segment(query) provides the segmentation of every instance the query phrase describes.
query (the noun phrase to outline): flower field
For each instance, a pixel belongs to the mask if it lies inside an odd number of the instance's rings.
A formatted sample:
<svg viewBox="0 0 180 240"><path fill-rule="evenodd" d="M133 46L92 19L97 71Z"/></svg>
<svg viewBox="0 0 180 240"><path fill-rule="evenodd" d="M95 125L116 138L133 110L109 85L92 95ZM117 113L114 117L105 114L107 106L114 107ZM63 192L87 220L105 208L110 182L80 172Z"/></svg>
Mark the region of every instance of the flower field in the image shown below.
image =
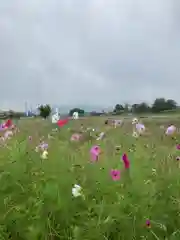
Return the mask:
<svg viewBox="0 0 180 240"><path fill-rule="evenodd" d="M142 120L147 129L147 134L137 137L133 137L133 130L131 121L125 121L123 125L116 128L104 124L105 118L89 118L85 119L72 120L64 126L60 128L46 120L20 120L18 124L19 131L7 140L6 144L2 144L0 158L0 239L25 240L116 240L146 239L151 240L157 239L180 240L180 144L180 135L166 136L164 132L169 123L180 126L180 119L176 119ZM102 139L95 140L102 131L104 134ZM76 138L72 138L72 134L76 134Z"/></svg>

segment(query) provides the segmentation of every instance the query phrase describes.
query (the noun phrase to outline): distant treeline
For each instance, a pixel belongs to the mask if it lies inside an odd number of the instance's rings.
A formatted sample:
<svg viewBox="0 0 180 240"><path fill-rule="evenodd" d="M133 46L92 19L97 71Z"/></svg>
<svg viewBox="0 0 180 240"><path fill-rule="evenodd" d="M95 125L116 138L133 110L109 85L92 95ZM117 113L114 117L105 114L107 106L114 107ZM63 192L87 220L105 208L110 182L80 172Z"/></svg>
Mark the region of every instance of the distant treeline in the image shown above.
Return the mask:
<svg viewBox="0 0 180 240"><path fill-rule="evenodd" d="M18 119L22 117L26 117L26 114L23 112L18 112L10 110L11 111L1 111L0 114L0 119L10 119L17 118Z"/></svg>
<svg viewBox="0 0 180 240"><path fill-rule="evenodd" d="M134 104L130 106L131 105L125 104L126 105L116 104L116 105L113 111L113 114L118 115L124 113L134 113L138 114L145 113L160 113L164 112L173 111L177 110L179 108L177 104L174 100L170 99L161 98L157 98L152 105L148 105L147 103L143 102L139 104Z"/></svg>
<svg viewBox="0 0 180 240"><path fill-rule="evenodd" d="M128 105L130 104L116 104L112 112L106 112L102 110L101 112L91 111L93 112L85 112L85 110L77 107L70 110L68 114L66 115L72 116L74 112L78 112L80 117L87 116L92 116L113 115L120 115L126 113L139 114L154 113L173 112L177 112L178 108L180 111L180 109L175 101L171 99L159 98L157 98L152 105L149 105L145 102L141 102L143 103ZM27 115L23 112L16 112L11 110L9 111L0 112L0 119L15 118L27 117L25 116ZM52 111L51 110L50 105L47 104L46 106L42 106L40 107L41 113L45 113L45 117L48 117ZM30 115L36 117L36 115L31 115L33 114Z"/></svg>
<svg viewBox="0 0 180 240"><path fill-rule="evenodd" d="M114 111L108 112L103 111L99 112L93 111L89 113L86 113L83 109L77 108L70 110L69 114L71 117L74 111L75 111L79 113L82 116L88 115L93 116L112 115L120 115L125 113L126 114L130 113L135 114L139 114L154 113L159 114L157 113L170 112L177 112L178 108L179 108L177 104L174 100L170 99L161 98L157 98L152 105L148 105L147 103L143 102L142 103L129 105L130 104L116 104L113 110Z"/></svg>

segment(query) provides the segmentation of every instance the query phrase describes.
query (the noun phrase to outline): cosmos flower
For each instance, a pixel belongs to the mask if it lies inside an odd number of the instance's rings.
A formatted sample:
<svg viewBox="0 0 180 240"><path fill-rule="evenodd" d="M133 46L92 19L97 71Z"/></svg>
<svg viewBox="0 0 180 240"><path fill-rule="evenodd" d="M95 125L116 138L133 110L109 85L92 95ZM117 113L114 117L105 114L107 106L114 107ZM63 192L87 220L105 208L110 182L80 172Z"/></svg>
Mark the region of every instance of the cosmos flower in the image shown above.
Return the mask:
<svg viewBox="0 0 180 240"><path fill-rule="evenodd" d="M130 165L130 163L126 153L124 155L123 153L122 160L123 160L125 169L129 169Z"/></svg>
<svg viewBox="0 0 180 240"><path fill-rule="evenodd" d="M134 138L138 138L138 133L134 131L132 135Z"/></svg>
<svg viewBox="0 0 180 240"><path fill-rule="evenodd" d="M121 146L117 146L115 147L116 153L117 154L119 154L121 149Z"/></svg>
<svg viewBox="0 0 180 240"><path fill-rule="evenodd" d="M146 222L146 227L150 228L151 227L151 223L149 219L147 219Z"/></svg>
<svg viewBox="0 0 180 240"><path fill-rule="evenodd" d="M80 185L76 184L75 184L72 189L72 195L75 197L83 196L82 191L82 187Z"/></svg>
<svg viewBox="0 0 180 240"><path fill-rule="evenodd" d="M39 148L43 151L48 149L48 144L44 142L42 142L39 146Z"/></svg>
<svg viewBox="0 0 180 240"><path fill-rule="evenodd" d="M156 169L154 168L152 168L152 174L155 175L156 175Z"/></svg>
<svg viewBox="0 0 180 240"><path fill-rule="evenodd" d="M50 134L48 134L48 139L53 139L53 136Z"/></svg>
<svg viewBox="0 0 180 240"><path fill-rule="evenodd" d="M104 132L101 132L96 140L102 140L104 138L105 134Z"/></svg>
<svg viewBox="0 0 180 240"><path fill-rule="evenodd" d="M42 159L47 159L48 158L48 154L47 150L44 150L41 156Z"/></svg>
<svg viewBox="0 0 180 240"><path fill-rule="evenodd" d="M178 149L176 150L180 150L180 144L177 144L176 148Z"/></svg>
<svg viewBox="0 0 180 240"><path fill-rule="evenodd" d="M112 169L110 173L113 180L116 181L120 179L120 171L115 169Z"/></svg>
<svg viewBox="0 0 180 240"><path fill-rule="evenodd" d="M5 139L9 139L13 136L13 132L9 130L4 133L4 137Z"/></svg>
<svg viewBox="0 0 180 240"><path fill-rule="evenodd" d="M72 135L70 139L72 141L79 141L81 137L81 135L77 133L76 133Z"/></svg>
<svg viewBox="0 0 180 240"><path fill-rule="evenodd" d="M91 156L91 160L93 161L97 161L100 153L101 153L101 150L99 146L93 146L90 151Z"/></svg>
<svg viewBox="0 0 180 240"><path fill-rule="evenodd" d="M144 130L146 129L144 125L145 124L139 123L138 122L135 126L136 130L139 134L141 134L146 131Z"/></svg>
<svg viewBox="0 0 180 240"><path fill-rule="evenodd" d="M52 132L57 132L58 130L58 128L54 128L53 130L52 128Z"/></svg>
<svg viewBox="0 0 180 240"><path fill-rule="evenodd" d="M133 124L137 124L138 123L138 119L137 118L133 118L132 123Z"/></svg>
<svg viewBox="0 0 180 240"><path fill-rule="evenodd" d="M37 146L36 145L35 152L38 152L39 150L39 146Z"/></svg>
<svg viewBox="0 0 180 240"><path fill-rule="evenodd" d="M170 125L166 130L165 134L168 135L173 135L176 131L176 127L174 125Z"/></svg>

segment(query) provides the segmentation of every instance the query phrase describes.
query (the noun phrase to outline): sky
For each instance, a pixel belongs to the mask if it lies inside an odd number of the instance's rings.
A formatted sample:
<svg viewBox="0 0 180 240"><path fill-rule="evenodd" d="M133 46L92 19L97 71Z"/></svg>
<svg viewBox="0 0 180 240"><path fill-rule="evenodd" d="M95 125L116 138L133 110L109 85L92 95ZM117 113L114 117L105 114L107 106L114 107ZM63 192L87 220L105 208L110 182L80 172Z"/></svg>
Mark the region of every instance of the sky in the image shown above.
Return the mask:
<svg viewBox="0 0 180 240"><path fill-rule="evenodd" d="M136 103L143 101L150 103L157 97L173 98L180 103L180 17L180 0L4 0L0 0L0 81L1 85L0 100L0 109L11 109L22 110L26 101L34 107L38 104L46 103L59 105L76 106L87 105L96 107L100 106L104 107L113 106L118 103Z"/></svg>

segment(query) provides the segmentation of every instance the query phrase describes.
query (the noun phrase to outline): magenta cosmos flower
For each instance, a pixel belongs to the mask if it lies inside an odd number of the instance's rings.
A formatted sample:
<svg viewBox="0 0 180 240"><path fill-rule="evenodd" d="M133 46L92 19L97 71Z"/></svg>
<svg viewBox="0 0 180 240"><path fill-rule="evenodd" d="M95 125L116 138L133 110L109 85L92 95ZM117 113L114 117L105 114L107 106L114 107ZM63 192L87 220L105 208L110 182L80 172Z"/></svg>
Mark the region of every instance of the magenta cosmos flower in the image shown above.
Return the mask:
<svg viewBox="0 0 180 240"><path fill-rule="evenodd" d="M147 219L146 222L146 227L150 228L151 227L151 223L149 219Z"/></svg>
<svg viewBox="0 0 180 240"><path fill-rule="evenodd" d="M180 145L179 143L176 147L179 151L180 149Z"/></svg>
<svg viewBox="0 0 180 240"><path fill-rule="evenodd" d="M98 146L93 146L90 151L91 156L91 160L93 161L97 161L99 156L101 152L101 150L99 146L97 145Z"/></svg>
<svg viewBox="0 0 180 240"><path fill-rule="evenodd" d="M122 160L123 160L125 169L129 169L130 165L130 162L128 158L126 152L124 155L123 153Z"/></svg>
<svg viewBox="0 0 180 240"><path fill-rule="evenodd" d="M120 171L115 169L112 169L110 173L113 180L116 181L120 179Z"/></svg>

